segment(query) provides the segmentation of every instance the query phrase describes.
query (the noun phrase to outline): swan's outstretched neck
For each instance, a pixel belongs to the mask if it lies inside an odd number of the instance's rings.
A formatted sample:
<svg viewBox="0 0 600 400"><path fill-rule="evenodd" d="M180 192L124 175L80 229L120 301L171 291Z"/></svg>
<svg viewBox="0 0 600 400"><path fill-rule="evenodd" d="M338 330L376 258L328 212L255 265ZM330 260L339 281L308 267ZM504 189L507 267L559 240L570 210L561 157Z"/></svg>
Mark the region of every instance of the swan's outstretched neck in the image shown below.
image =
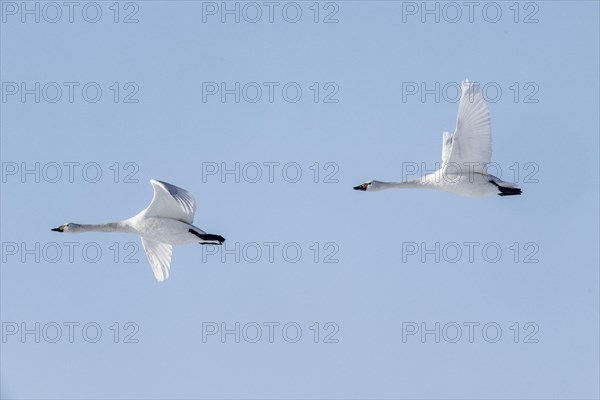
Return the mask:
<svg viewBox="0 0 600 400"><path fill-rule="evenodd" d="M417 188L425 188L429 187L424 180L420 179L407 181L397 182L385 182L373 181L373 188L371 189L378 190L394 189Z"/></svg>
<svg viewBox="0 0 600 400"><path fill-rule="evenodd" d="M115 222L101 224L82 224L78 226L77 231L84 232L124 232L131 233L135 232L131 225L126 222L128 221L119 221Z"/></svg>

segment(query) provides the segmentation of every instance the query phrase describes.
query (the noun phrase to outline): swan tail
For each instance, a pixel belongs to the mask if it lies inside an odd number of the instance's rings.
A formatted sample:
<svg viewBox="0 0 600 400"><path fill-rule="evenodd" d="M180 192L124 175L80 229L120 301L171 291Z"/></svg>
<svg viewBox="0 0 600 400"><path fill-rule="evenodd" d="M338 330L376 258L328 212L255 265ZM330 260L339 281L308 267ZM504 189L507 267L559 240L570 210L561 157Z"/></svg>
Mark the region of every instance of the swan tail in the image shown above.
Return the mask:
<svg viewBox="0 0 600 400"><path fill-rule="evenodd" d="M219 235L214 234L210 234L200 233L192 229L189 229L189 232L193 234L202 240L203 241L199 243L201 244L222 244L225 240L225 238Z"/></svg>
<svg viewBox="0 0 600 400"><path fill-rule="evenodd" d="M504 196L521 195L523 191L519 188L514 186L514 185L501 181L497 182L493 180L488 181L497 187L499 191L498 195L500 196Z"/></svg>

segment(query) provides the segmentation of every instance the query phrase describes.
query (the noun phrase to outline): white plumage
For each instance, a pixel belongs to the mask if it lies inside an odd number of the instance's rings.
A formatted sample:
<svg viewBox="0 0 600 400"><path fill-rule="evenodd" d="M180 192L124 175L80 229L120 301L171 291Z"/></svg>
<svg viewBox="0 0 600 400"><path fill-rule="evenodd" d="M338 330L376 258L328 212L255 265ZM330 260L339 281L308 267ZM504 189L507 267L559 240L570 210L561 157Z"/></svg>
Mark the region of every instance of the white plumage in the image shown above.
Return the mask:
<svg viewBox="0 0 600 400"><path fill-rule="evenodd" d="M502 196L521 194L521 190L513 185L487 173L486 169L491 160L492 149L491 126L489 111L477 83L466 80L461 84L462 90L459 106L455 131L451 136L448 131L443 133L442 152L442 164L440 169L419 179L401 182L383 182L374 180L365 182L353 189L365 191L375 191L393 188L430 188L467 196L479 196L495 194Z"/></svg>
<svg viewBox="0 0 600 400"><path fill-rule="evenodd" d="M492 151L491 124L489 110L481 93L479 85L467 80L462 85L462 93L458 112L455 132L449 137L445 137L444 146L449 148L447 160L444 160L445 147L443 150L443 164L454 163L461 165L466 162L476 163L477 172L484 172L486 166L491 160Z"/></svg>
<svg viewBox="0 0 600 400"><path fill-rule="evenodd" d="M156 279L163 282L169 276L172 251L172 246L176 244L196 243L205 244L221 244L225 239L218 235L208 234L199 228L192 225L196 208L196 202L192 193L171 184L152 179L150 181L154 190L154 196L149 206L134 217L121 221L104 224L83 224L67 223L53 229L53 231L75 233L95 231L100 232L121 232L137 234L141 237L141 241Z"/></svg>

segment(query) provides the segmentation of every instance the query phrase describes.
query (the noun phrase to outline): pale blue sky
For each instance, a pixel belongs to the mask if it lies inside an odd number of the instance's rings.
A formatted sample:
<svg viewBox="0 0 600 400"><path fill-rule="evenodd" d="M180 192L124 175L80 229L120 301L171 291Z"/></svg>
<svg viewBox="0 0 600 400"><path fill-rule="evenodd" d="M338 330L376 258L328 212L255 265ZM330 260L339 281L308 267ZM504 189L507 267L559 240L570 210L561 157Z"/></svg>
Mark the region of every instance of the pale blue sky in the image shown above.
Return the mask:
<svg viewBox="0 0 600 400"><path fill-rule="evenodd" d="M121 4L116 24L113 2L98 2L103 14L97 23L86 22L96 10L80 2L69 24L66 6L58 23L49 23L57 11L40 3L40 24L20 9L22 3L2 1L1 50L2 265L1 272L1 394L3 398L322 398L599 398L598 150L599 116L599 5L594 1L480 3L469 23L467 6L460 2L462 17L453 24L454 11L440 4L440 23L427 13L421 22L421 2L359 1L320 3L319 23L314 23L315 2L297 2L303 14L297 23L287 22L280 13L286 4L290 19L295 6L279 2L270 24L266 5L260 22L251 23L201 14L223 3L145 1ZM510 182L516 168L523 196L471 199L430 191L355 192L352 187L369 179L398 180L414 162L432 170L440 158L442 131L454 129L457 104L446 97L403 96L407 84L450 87L466 77L503 91L491 104L494 159ZM96 223L128 218L146 206L152 197L149 178L161 179L194 192L198 205L195 223L207 231L225 236L230 249L259 243L264 252L254 264L247 253L237 264L231 254L224 261L209 248L192 245L175 247L169 281L156 283L137 238L114 234L58 235L49 229L65 222ZM203 82L257 83L265 89L257 103L203 94ZM256 183L204 175L209 165L262 165L263 178ZM214 335L203 340L203 327L225 324L232 329L237 321L253 337L253 322L263 327L263 336L257 343ZM271 184L264 162L297 163L303 172L299 183L288 183L278 168ZM462 327L461 339L406 336L411 323L433 329L438 322L441 334L453 336L454 323ZM289 322L301 327L303 334L296 344L286 342L280 328ZM281 87L295 81L303 95L295 104L282 98ZM103 90L97 103L86 102L80 89L93 81ZM103 333L97 343L85 342L80 327L93 322ZM303 257L296 264L285 260L280 251L286 243L301 248ZM502 338L490 344L480 330L485 325L502 328ZM492 264L480 252L484 246L502 249L502 259ZM33 328L38 321L42 337L10 335L10 329ZM87 261L80 250L85 246L103 250L98 263ZM21 102L21 82L31 89L40 82L40 103L30 94ZM88 179L98 165L103 175L96 184L82 178L81 166L88 163ZM127 322L135 323L137 343L123 343ZM40 163L40 183L31 174L20 177L21 167L33 168ZM278 242L274 262L270 262L264 242ZM269 102L265 82L278 82L273 103ZM469 262L465 242L478 242L473 262ZM268 322L278 323L273 343L268 342ZM77 322L73 343L68 342L68 322ZM55 324L62 326L62 338L51 344ZM477 323L473 344L468 340L468 323ZM70 242L77 242L72 263L65 251ZM337 343L322 343L335 326ZM72 184L65 163L77 163ZM61 165L62 178L52 184L56 163ZM440 261L425 252L439 244ZM62 98L51 104L56 86L62 87ZM490 23L497 4L502 13L498 22ZM451 263L457 243L464 255ZM314 343L314 322L319 322L319 343ZM114 343L114 322L120 323L118 343ZM132 12L138 23L121 23ZM123 262L129 250L138 263ZM327 94L337 90L331 104L323 101ZM322 23L331 12L338 23ZM139 183L123 183L127 172ZM73 103L68 100L68 84L74 88ZM331 251L338 263L323 262ZM318 103L314 103L315 81L319 87ZM323 183L328 172L337 183ZM57 246L64 252L51 262ZM114 243L121 250L114 262ZM114 81L120 88L116 104ZM315 162L320 173L314 184ZM320 250L315 263L314 242ZM114 183L115 162L120 173Z"/></svg>

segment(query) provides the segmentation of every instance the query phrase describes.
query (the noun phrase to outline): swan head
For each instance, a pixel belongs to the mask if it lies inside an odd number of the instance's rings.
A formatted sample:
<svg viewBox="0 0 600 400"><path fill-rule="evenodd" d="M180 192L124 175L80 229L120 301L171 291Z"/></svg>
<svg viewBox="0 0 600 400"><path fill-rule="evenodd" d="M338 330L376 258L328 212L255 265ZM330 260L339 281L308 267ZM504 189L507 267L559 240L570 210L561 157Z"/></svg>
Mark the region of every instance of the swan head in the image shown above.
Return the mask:
<svg viewBox="0 0 600 400"><path fill-rule="evenodd" d="M368 181L360 185L354 187L354 190L367 191L369 187L372 183L372 181Z"/></svg>
<svg viewBox="0 0 600 400"><path fill-rule="evenodd" d="M56 228L51 229L51 231L60 232L66 232L73 233L78 232L81 225L73 223L65 223L67 224L63 224Z"/></svg>
<svg viewBox="0 0 600 400"><path fill-rule="evenodd" d="M354 187L354 190L367 191L375 191L383 189L381 184L383 183L375 180L371 180L364 183L360 185Z"/></svg>

